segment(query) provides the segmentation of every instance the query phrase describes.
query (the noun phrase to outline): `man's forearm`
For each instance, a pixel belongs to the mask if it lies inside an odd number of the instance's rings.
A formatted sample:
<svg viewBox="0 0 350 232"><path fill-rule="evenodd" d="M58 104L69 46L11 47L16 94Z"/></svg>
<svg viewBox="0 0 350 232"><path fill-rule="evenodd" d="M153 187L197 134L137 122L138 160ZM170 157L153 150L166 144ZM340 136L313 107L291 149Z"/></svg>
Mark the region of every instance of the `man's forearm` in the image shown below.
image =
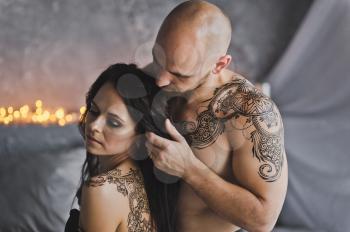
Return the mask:
<svg viewBox="0 0 350 232"><path fill-rule="evenodd" d="M275 221L266 219L268 214L264 206L264 201L257 196L245 189L237 185L232 184L224 180L212 171L204 164L201 161L197 160L192 169L183 178L186 183L189 184L198 195L212 210L220 216L228 220L232 223L240 227L249 231L271 231Z"/></svg>

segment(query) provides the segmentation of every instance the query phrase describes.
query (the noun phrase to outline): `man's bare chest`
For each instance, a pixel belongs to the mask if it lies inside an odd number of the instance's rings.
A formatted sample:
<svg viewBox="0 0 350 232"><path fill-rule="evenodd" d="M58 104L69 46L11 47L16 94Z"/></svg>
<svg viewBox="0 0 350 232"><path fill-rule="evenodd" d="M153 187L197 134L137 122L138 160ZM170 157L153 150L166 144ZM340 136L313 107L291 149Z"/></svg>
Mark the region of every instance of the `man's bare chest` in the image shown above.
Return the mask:
<svg viewBox="0 0 350 232"><path fill-rule="evenodd" d="M196 157L219 175L227 178L230 173L231 155L232 155L229 143L225 133L225 121L217 118L212 112L209 105L210 101L204 101L188 104L181 101L172 104L171 108L175 109L171 114L171 119L180 132L186 139Z"/></svg>
<svg viewBox="0 0 350 232"><path fill-rule="evenodd" d="M202 98L190 99L182 96L178 96L168 101L168 114L178 130L186 139L192 149L203 150L214 145L220 145L220 148L224 146L222 139L225 137L225 128L226 122L236 115L241 110L237 106L240 98L235 95L239 94L235 85L242 84L233 82L206 91L207 95L201 94Z"/></svg>

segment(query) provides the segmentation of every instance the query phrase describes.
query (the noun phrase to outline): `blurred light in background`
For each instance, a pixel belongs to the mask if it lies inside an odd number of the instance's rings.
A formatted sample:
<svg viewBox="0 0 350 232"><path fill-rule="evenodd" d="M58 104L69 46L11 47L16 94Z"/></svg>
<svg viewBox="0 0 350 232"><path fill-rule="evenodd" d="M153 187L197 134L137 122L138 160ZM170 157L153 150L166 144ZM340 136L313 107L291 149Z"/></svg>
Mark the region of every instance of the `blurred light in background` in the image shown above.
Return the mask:
<svg viewBox="0 0 350 232"><path fill-rule="evenodd" d="M79 119L86 109L85 106L80 107L79 112L69 112L65 109L61 107L54 109L49 109L44 107L42 100L36 100L34 105L36 106L31 108L27 103L16 110L13 106L4 106L0 107L0 125L18 125L39 124L44 126L53 124L55 125L64 126L67 124L78 123Z"/></svg>

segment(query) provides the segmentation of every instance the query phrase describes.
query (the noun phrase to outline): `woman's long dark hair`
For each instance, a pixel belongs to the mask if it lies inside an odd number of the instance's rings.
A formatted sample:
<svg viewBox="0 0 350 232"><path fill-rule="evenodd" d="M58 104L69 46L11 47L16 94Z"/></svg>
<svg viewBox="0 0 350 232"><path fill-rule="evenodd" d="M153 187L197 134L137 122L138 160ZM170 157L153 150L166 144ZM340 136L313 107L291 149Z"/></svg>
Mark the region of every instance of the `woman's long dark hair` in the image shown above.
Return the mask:
<svg viewBox="0 0 350 232"><path fill-rule="evenodd" d="M179 182L168 184L161 181L156 177L154 170L159 174L166 175L155 168L152 161L148 158L145 146L145 140L144 136L145 132L150 131L163 137L170 138L155 122L152 112L152 99L159 90L155 83L153 78L144 73L133 64L114 64L104 71L91 86L86 96L86 111L82 116L79 123L79 129L83 136L85 132L85 122L86 116L90 109L92 101L101 87L107 82L111 82L114 86L119 95L123 100L127 107L130 115L136 123L136 132L139 136L138 145L134 150L135 160L141 171L144 179L145 187L149 203L151 218L158 232L172 232L176 230L176 209L179 186ZM80 205L82 187L84 183L91 177L98 174L98 158L87 151L85 160L82 169L80 186L77 191L76 196Z"/></svg>

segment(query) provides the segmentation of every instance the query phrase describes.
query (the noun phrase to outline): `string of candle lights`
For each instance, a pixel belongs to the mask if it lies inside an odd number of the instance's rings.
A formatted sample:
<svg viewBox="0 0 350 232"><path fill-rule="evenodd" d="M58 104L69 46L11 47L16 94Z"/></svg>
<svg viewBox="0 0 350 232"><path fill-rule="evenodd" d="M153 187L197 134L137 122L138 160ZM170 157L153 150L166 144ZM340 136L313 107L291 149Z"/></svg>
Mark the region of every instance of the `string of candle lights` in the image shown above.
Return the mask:
<svg viewBox="0 0 350 232"><path fill-rule="evenodd" d="M85 106L82 106L78 112L67 112L64 108L60 107L54 110L44 108L42 100L35 100L35 107L33 108L26 104L17 109L12 106L4 107L0 107L0 125L24 125L28 124L51 125L55 125L64 126L67 124L77 123L80 117L86 110Z"/></svg>

